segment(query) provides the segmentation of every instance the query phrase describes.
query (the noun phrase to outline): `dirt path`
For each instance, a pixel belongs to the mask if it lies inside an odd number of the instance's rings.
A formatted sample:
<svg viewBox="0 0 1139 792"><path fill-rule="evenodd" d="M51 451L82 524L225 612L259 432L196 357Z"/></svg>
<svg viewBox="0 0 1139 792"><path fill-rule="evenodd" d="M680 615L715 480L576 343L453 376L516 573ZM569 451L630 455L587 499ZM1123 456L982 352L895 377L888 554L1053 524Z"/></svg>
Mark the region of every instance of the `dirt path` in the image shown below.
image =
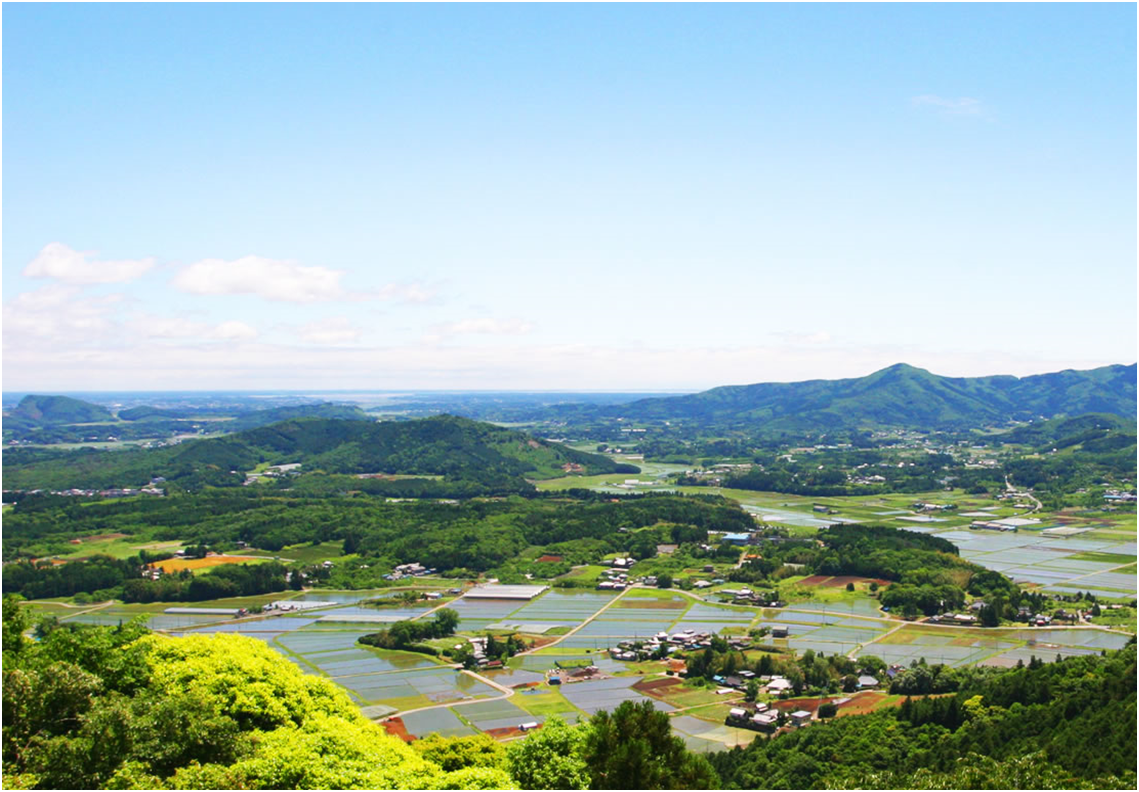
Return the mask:
<svg viewBox="0 0 1139 792"><path fill-rule="evenodd" d="M1031 514L1043 508L1043 504L1036 498L1031 493L1023 492L1022 495L1031 501L1035 505L1025 514ZM1007 473L1005 477L1006 490L1011 493L1017 492L1017 489L1010 482Z"/></svg>
<svg viewBox="0 0 1139 792"><path fill-rule="evenodd" d="M60 617L60 621L74 618L78 616L104 609L114 604L114 600L110 600L98 604L85 606L79 605L70 605L63 603L58 603L66 607L78 610L74 613L69 613Z"/></svg>

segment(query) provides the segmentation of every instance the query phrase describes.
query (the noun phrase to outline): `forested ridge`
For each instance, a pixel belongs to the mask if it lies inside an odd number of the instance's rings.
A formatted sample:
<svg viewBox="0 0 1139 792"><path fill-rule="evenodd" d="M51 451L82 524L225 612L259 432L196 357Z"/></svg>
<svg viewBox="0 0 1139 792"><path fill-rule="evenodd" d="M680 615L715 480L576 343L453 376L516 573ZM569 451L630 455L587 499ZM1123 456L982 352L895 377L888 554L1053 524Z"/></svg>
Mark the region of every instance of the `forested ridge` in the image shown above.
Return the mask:
<svg viewBox="0 0 1139 792"><path fill-rule="evenodd" d="M382 573L401 563L424 562L454 577L492 570L515 561L527 547L546 547L566 558L561 567L529 561L543 578L568 571L569 564L595 560L599 554L621 550L640 557L654 556L657 543L674 540L676 526L689 526L695 537L705 540L708 530L737 531L749 529L755 521L738 507L716 498L658 496L613 500L582 492L581 499L556 497L473 500L456 503L418 502L392 503L366 496L347 498L303 498L250 488L218 489L167 497L82 503L62 497L22 501L6 514L3 527L5 561L24 561L8 565L3 590L30 596L58 596L83 591L121 597L130 578L139 576L146 559L94 559L58 568L47 562L32 563L26 559L75 549L69 539L101 533L122 533L221 549L234 548L239 541L264 550L279 551L286 546L342 540L345 556L333 571L305 570L314 575L327 575L327 585L356 589L384 584ZM201 574L195 579L213 579L240 574L218 569ZM138 582L131 587L157 589L166 581ZM250 572L246 580L263 580L261 572ZM256 593L243 586L240 593Z"/></svg>
<svg viewBox="0 0 1139 792"><path fill-rule="evenodd" d="M217 438L193 440L165 448L120 450L114 453L89 449L71 452L40 449L11 449L4 452L5 488L14 490L84 488L143 485L160 476L179 489L199 489L204 486L240 486L245 480L245 473L262 464L302 463L305 471L353 475L379 473L442 476L450 483L469 482L482 486L474 494L489 494L488 489L531 490L524 477L547 478L564 474L566 466L577 466L582 473L637 472L636 467L618 464L604 456L582 452L512 430L450 416L439 416L415 421L387 422L310 418L289 420Z"/></svg>
<svg viewBox="0 0 1139 792"><path fill-rule="evenodd" d="M944 697L906 699L900 708L843 717L710 757L726 789L880 788L1105 788L1134 789L1136 777L1136 681L1135 642L1117 652L1070 658L1050 664L1036 662L1024 667L967 674L959 691Z"/></svg>
<svg viewBox="0 0 1139 792"><path fill-rule="evenodd" d="M924 430L996 425L1009 421L1098 412L1136 418L1136 365L1117 365L1082 371L1067 371L1023 377L1001 376L966 378L945 377L905 364L897 364L860 378L726 386L691 395L646 399L614 407L577 407L566 410L583 418L623 418L627 420L681 420L724 429L746 428L757 434L791 434L881 426L920 428Z"/></svg>

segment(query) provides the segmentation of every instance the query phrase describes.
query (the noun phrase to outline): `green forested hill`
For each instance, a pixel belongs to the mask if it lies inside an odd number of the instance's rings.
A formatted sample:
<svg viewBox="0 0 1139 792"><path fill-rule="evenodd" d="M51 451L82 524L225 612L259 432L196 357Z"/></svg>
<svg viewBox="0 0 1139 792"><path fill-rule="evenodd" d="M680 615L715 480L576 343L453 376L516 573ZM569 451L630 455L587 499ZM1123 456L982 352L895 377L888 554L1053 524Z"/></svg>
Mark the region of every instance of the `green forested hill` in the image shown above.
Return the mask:
<svg viewBox="0 0 1139 792"><path fill-rule="evenodd" d="M159 476L184 485L236 485L244 481L244 473L263 463L275 464L301 462L305 471L321 471L328 474L359 474L374 473L443 476L456 481L511 483L508 488L528 489L523 477L546 478L564 475L568 466L581 466L581 472L592 474L637 469L617 464L603 456L581 452L507 429L450 416L442 416L416 421L380 423L365 421L325 419L290 420L218 438L189 441L166 448L146 450L64 452L28 449L8 449L3 456L6 489L34 489L95 488L142 485Z"/></svg>
<svg viewBox="0 0 1139 792"><path fill-rule="evenodd" d="M971 427L1008 421L1098 412L1134 418L1136 414L1136 366L1112 366L1086 371L1067 371L1026 377L998 376L970 378L943 377L905 364L897 364L863 378L726 386L691 395L640 400L630 404L597 410L598 415L636 420L671 419L736 428L746 427L774 433L889 426L926 429Z"/></svg>
<svg viewBox="0 0 1139 792"><path fill-rule="evenodd" d="M99 405L65 396L28 395L24 397L6 419L16 421L22 424L39 425L83 423L112 420L112 414L105 408Z"/></svg>
<svg viewBox="0 0 1139 792"><path fill-rule="evenodd" d="M1049 665L1038 661L1013 669L971 669L945 697L907 699L899 709L841 718L710 757L726 789L907 789L944 789L1135 788L1136 758L1135 749L1136 681L1135 644L1116 652L1069 658Z"/></svg>
<svg viewBox="0 0 1139 792"><path fill-rule="evenodd" d="M1004 443L1028 445L1042 451L1080 446L1084 450L1098 453L1133 448L1136 442L1136 421L1111 414L1091 413L1073 418L1060 418L1019 427L1007 433L993 436L992 440Z"/></svg>

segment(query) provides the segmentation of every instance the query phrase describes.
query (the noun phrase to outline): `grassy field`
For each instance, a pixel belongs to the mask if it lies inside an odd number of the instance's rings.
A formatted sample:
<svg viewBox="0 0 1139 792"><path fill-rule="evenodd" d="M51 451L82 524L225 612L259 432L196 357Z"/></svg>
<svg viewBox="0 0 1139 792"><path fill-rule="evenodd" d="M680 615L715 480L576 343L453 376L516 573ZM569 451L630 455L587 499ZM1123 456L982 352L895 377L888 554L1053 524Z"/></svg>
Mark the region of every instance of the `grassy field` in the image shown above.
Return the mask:
<svg viewBox="0 0 1139 792"><path fill-rule="evenodd" d="M326 560L336 560L342 557L343 549L343 540L334 540L317 544L302 544L285 547L278 551L269 551L251 548L241 551L245 555L255 556L273 559L278 558L308 564L314 564L321 563Z"/></svg>
<svg viewBox="0 0 1139 792"><path fill-rule="evenodd" d="M591 584L596 583L604 571L609 568L597 565L588 565L581 568L575 569L563 576L562 579L571 579L577 581Z"/></svg>
<svg viewBox="0 0 1139 792"><path fill-rule="evenodd" d="M542 692L531 692L519 693L509 699L513 703L531 714L539 716L565 715L582 715L581 711L572 704L557 689L543 688L534 689Z"/></svg>
<svg viewBox="0 0 1139 792"><path fill-rule="evenodd" d="M708 687L692 684L687 681L681 684L663 689L663 699L669 704L679 709L685 709L695 707L705 707L709 705L726 704L737 702L742 699L743 693L738 691L728 694L718 695L715 687Z"/></svg>
<svg viewBox="0 0 1139 792"><path fill-rule="evenodd" d="M150 535L107 534L96 537L83 538L79 544L68 546L73 550L63 557L70 561L95 555L106 555L118 559L124 559L136 555L143 549L155 552L171 552L182 547L181 541L155 542Z"/></svg>

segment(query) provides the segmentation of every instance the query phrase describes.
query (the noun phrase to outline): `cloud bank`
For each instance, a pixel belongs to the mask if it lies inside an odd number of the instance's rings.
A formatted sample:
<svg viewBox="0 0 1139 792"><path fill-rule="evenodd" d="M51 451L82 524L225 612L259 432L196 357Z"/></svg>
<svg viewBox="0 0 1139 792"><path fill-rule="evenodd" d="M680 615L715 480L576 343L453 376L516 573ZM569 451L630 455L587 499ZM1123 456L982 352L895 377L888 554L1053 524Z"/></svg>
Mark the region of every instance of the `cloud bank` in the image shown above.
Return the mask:
<svg viewBox="0 0 1139 792"><path fill-rule="evenodd" d="M54 242L45 246L39 253L24 269L22 275L31 278L51 278L67 284L80 285L123 283L136 280L154 266L155 258L128 260L97 260L93 258L97 253L90 251L77 251L61 243Z"/></svg>

